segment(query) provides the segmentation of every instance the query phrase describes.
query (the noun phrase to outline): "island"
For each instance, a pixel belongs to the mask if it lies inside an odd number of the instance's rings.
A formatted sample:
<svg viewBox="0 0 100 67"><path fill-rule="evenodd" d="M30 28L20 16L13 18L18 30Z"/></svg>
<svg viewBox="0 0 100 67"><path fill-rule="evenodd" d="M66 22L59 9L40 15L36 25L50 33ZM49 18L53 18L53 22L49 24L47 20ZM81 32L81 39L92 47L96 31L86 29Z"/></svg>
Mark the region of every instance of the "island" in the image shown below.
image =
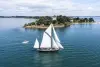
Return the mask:
<svg viewBox="0 0 100 67"><path fill-rule="evenodd" d="M52 23L53 24L55 28L60 28L64 27L69 26L74 23L91 23L95 22L93 18L89 17L91 18L84 18L74 17L64 16L60 15L58 16L42 16L38 18L35 22L28 23L23 26L25 28L37 28L42 29L46 28Z"/></svg>

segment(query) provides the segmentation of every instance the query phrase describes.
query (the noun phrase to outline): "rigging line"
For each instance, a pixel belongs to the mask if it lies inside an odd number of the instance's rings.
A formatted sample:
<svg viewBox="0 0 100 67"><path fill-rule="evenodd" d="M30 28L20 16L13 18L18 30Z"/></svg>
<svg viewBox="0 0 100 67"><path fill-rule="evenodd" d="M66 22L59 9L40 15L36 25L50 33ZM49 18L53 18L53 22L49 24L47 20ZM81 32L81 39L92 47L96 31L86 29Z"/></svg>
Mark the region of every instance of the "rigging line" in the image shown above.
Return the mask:
<svg viewBox="0 0 100 67"><path fill-rule="evenodd" d="M45 33L51 38L51 37L46 31ZM54 38L55 41L59 43L62 43L58 41Z"/></svg>
<svg viewBox="0 0 100 67"><path fill-rule="evenodd" d="M46 33L51 39L51 37L47 32L43 32Z"/></svg>
<svg viewBox="0 0 100 67"><path fill-rule="evenodd" d="M54 38L55 41L62 44L68 44L65 42L60 42Z"/></svg>
<svg viewBox="0 0 100 67"><path fill-rule="evenodd" d="M64 42L60 42L58 41L54 38L55 41L59 43L68 44ZM51 37L45 30L44 34L45 32L51 39Z"/></svg>
<svg viewBox="0 0 100 67"><path fill-rule="evenodd" d="M62 43L60 42L54 38L55 41L59 43Z"/></svg>

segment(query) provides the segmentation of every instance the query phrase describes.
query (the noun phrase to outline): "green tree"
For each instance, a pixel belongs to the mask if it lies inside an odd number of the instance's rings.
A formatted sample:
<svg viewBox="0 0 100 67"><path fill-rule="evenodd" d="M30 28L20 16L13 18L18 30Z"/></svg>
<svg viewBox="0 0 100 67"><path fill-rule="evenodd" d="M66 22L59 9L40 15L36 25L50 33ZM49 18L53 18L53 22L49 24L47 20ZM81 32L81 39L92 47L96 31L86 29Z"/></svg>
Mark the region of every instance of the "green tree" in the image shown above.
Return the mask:
<svg viewBox="0 0 100 67"><path fill-rule="evenodd" d="M57 20L53 20L52 23L55 24L57 23Z"/></svg>
<svg viewBox="0 0 100 67"><path fill-rule="evenodd" d="M63 23L64 23L64 17L63 19L62 15L58 16L57 17L58 24Z"/></svg>
<svg viewBox="0 0 100 67"><path fill-rule="evenodd" d="M89 22L94 22L94 19L93 18L89 18Z"/></svg>
<svg viewBox="0 0 100 67"><path fill-rule="evenodd" d="M89 21L88 18L84 18L84 21L87 22Z"/></svg>
<svg viewBox="0 0 100 67"><path fill-rule="evenodd" d="M35 21L37 22L37 25L44 24L44 25L48 25L52 22L52 18L48 16L42 16L44 17L40 17L39 20Z"/></svg>

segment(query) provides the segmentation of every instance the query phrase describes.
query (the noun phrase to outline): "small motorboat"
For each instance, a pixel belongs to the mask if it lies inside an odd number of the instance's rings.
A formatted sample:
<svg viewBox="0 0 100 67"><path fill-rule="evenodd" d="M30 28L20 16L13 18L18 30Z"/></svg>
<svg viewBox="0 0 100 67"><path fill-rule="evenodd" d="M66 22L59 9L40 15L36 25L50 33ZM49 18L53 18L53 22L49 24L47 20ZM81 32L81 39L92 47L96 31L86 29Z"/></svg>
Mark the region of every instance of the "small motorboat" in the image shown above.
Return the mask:
<svg viewBox="0 0 100 67"><path fill-rule="evenodd" d="M21 43L26 44L30 42L26 40Z"/></svg>

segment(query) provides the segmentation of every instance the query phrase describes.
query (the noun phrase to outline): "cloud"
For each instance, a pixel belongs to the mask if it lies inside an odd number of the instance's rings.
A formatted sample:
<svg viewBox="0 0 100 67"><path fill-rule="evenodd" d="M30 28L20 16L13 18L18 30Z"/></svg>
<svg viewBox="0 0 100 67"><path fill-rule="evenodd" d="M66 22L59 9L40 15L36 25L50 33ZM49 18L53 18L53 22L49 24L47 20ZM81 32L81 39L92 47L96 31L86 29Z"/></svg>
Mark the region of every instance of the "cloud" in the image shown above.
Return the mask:
<svg viewBox="0 0 100 67"><path fill-rule="evenodd" d="M85 1L85 0L84 1L78 0L34 0L36 1L32 0L0 0L0 15L54 15L54 14L58 15L60 14L73 16L74 14L74 16L77 15L77 16L80 15L78 16L87 15L100 15L99 13L100 9L99 11L100 7L99 8L100 4L100 1L97 2L97 0L89 0ZM95 2L97 3L94 3Z"/></svg>
<svg viewBox="0 0 100 67"><path fill-rule="evenodd" d="M23 4L18 4L19 7L26 7L32 9L42 9L40 8L45 9L52 7L50 6L52 5L42 4L33 4L25 3Z"/></svg>
<svg viewBox="0 0 100 67"><path fill-rule="evenodd" d="M90 10L94 9L92 7L88 7L89 11Z"/></svg>

